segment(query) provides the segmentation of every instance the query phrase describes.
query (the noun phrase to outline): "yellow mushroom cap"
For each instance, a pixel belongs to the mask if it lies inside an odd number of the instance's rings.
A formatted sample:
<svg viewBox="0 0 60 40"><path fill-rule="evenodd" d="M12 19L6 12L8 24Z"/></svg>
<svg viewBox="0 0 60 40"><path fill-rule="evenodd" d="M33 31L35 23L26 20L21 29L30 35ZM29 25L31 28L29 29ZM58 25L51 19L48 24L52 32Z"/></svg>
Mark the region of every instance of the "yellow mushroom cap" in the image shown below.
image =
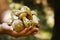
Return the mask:
<svg viewBox="0 0 60 40"><path fill-rule="evenodd" d="M27 13L21 13L19 16L20 19L24 19L22 18L27 16Z"/></svg>

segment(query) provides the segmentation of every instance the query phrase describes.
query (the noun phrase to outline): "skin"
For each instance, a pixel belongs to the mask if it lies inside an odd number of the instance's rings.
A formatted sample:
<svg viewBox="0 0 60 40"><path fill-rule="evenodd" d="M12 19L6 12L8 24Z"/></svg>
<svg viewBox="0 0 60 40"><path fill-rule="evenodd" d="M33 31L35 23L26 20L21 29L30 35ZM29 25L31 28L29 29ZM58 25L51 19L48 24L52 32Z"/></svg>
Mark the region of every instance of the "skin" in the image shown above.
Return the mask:
<svg viewBox="0 0 60 40"><path fill-rule="evenodd" d="M35 34L38 31L38 28L32 28L33 27L26 28L20 32L18 33L16 31L11 30L12 26L10 27L10 26L8 26L8 24L6 24L2 27L2 26L0 27L0 34L7 34L14 37L22 37L22 36L28 36L29 35ZM2 25L5 21L4 20L6 20L7 21L7 19L4 19L6 15L5 11L8 11L9 8L9 11L11 11L8 5L7 0L0 0L0 23ZM3 28L3 27L6 27L6 25L8 26L7 28ZM9 13L7 15L9 15ZM8 19L9 17L7 17ZM5 15L4 14L5 14ZM4 15L4 16L3 15ZM2 20L3 20L3 21Z"/></svg>

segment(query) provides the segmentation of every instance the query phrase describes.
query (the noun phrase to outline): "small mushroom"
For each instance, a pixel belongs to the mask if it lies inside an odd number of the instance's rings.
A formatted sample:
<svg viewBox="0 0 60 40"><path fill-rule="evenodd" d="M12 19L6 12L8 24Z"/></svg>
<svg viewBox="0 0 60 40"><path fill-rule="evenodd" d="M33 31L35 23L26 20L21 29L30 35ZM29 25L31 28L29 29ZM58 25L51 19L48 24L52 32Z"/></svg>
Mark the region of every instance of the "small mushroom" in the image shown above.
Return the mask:
<svg viewBox="0 0 60 40"><path fill-rule="evenodd" d="M20 3L15 3L15 9L20 9L22 5L18 4Z"/></svg>
<svg viewBox="0 0 60 40"><path fill-rule="evenodd" d="M31 16L33 17L32 22L32 26L37 26L38 28L40 24L39 23L40 20L39 19L36 15Z"/></svg>
<svg viewBox="0 0 60 40"><path fill-rule="evenodd" d="M27 17L30 19L32 19L32 16L30 8L26 7L28 6L23 6L21 9L21 11L25 12L29 15Z"/></svg>
<svg viewBox="0 0 60 40"><path fill-rule="evenodd" d="M19 17L21 18L19 19L22 19L25 26L26 27L30 27L31 25L31 21L30 23L29 19L26 18L27 13L26 15L26 13L21 13Z"/></svg>
<svg viewBox="0 0 60 40"><path fill-rule="evenodd" d="M12 24L13 28L15 31L19 32L24 29L24 27L22 21L18 19L19 20L14 20Z"/></svg>
<svg viewBox="0 0 60 40"><path fill-rule="evenodd" d="M15 10L15 3L11 3L9 6L11 10Z"/></svg>

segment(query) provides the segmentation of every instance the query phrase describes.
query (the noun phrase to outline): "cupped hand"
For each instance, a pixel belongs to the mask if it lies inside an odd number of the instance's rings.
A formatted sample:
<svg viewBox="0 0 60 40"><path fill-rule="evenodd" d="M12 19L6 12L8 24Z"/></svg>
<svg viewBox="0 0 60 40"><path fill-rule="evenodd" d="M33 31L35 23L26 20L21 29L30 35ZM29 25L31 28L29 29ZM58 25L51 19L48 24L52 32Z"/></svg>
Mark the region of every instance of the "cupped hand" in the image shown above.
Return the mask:
<svg viewBox="0 0 60 40"><path fill-rule="evenodd" d="M7 34L11 36L16 37L28 36L33 34L37 32L38 32L38 28L31 28L33 27L26 28L23 30L19 32L14 31L12 26L8 26L7 23L3 23L2 25L3 33L6 34Z"/></svg>

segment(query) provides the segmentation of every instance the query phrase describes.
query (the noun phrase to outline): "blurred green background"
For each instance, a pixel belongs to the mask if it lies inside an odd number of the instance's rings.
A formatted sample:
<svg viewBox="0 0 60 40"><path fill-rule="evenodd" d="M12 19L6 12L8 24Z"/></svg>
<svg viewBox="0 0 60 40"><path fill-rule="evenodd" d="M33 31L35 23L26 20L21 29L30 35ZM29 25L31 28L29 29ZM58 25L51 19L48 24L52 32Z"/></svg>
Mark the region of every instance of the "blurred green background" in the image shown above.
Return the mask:
<svg viewBox="0 0 60 40"><path fill-rule="evenodd" d="M40 20L40 25L38 33L33 36L31 35L32 36L23 37L15 38L8 35L0 35L0 40L51 40L52 35L53 31L52 33L54 25L54 11L52 7L48 4L47 0L8 0L9 5L12 10L19 9L23 6L28 6L31 10L35 10L38 14L38 16Z"/></svg>

